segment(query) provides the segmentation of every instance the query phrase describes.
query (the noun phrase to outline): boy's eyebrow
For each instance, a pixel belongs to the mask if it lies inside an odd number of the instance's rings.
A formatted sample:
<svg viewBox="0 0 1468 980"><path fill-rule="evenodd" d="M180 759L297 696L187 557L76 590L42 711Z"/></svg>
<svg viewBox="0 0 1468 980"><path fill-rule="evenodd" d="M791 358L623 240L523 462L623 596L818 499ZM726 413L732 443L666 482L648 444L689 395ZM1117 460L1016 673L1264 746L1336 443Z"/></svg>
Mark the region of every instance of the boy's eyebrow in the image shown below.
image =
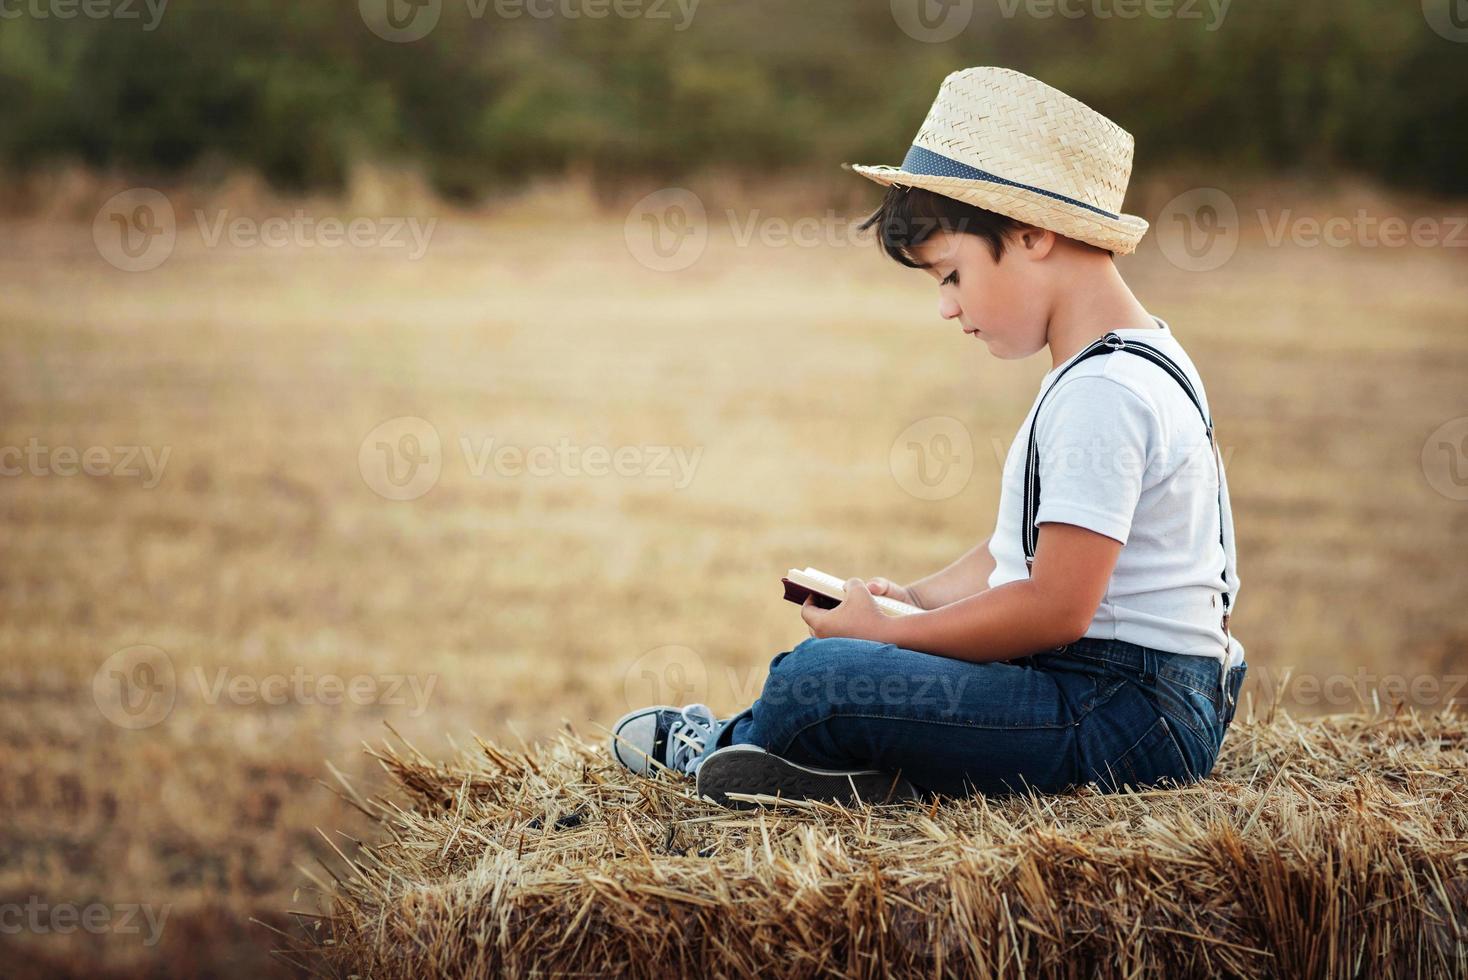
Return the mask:
<svg viewBox="0 0 1468 980"><path fill-rule="evenodd" d="M913 259L924 264L919 267L925 272L931 274L935 272L938 265L947 263L947 259L927 260L922 254L915 250L912 250L908 252Z"/></svg>
<svg viewBox="0 0 1468 980"><path fill-rule="evenodd" d="M939 266L944 266L953 267L956 250L956 248L945 253L933 255L927 260L930 267L935 268ZM922 258L922 256L917 257Z"/></svg>

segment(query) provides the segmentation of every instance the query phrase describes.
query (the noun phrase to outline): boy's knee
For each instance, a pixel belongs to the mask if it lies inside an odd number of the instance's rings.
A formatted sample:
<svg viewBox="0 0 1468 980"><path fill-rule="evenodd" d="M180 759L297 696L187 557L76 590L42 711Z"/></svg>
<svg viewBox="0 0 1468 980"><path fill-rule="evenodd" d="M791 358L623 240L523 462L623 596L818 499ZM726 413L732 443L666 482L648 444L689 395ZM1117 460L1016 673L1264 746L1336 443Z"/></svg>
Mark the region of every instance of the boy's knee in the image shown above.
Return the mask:
<svg viewBox="0 0 1468 980"><path fill-rule="evenodd" d="M849 638L821 638L810 637L772 661L760 700L767 706L790 708L819 706L829 700L829 682L836 674L840 658L850 654Z"/></svg>
<svg viewBox="0 0 1468 980"><path fill-rule="evenodd" d="M817 660L848 660L868 655L888 645L871 640L846 637L829 637L823 638L809 637L796 646L791 652L792 656L787 661L800 661L807 666Z"/></svg>
<svg viewBox="0 0 1468 980"><path fill-rule="evenodd" d="M841 637L816 638L811 636L771 663L771 674L779 673L790 676L839 670L848 671L858 667L876 652L882 650L885 645L869 640Z"/></svg>
<svg viewBox="0 0 1468 980"><path fill-rule="evenodd" d="M845 704L850 698L851 680L869 675L873 656L887 645L873 641L841 637L813 638L804 641L772 664L761 698L766 704L813 709Z"/></svg>

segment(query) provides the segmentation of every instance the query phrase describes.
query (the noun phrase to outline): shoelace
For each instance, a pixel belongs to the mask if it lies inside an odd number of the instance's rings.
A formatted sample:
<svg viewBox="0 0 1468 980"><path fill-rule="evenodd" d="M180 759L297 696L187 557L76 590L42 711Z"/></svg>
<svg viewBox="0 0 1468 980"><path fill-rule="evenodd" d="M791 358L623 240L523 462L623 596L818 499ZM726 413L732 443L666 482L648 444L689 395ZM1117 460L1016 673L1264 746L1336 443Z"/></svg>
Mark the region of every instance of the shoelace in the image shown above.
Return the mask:
<svg viewBox="0 0 1468 980"><path fill-rule="evenodd" d="M669 744L673 748L668 764L674 770L690 775L705 751L705 747L717 724L717 719L709 706L701 703L694 703L681 708L681 718L673 722L669 731Z"/></svg>

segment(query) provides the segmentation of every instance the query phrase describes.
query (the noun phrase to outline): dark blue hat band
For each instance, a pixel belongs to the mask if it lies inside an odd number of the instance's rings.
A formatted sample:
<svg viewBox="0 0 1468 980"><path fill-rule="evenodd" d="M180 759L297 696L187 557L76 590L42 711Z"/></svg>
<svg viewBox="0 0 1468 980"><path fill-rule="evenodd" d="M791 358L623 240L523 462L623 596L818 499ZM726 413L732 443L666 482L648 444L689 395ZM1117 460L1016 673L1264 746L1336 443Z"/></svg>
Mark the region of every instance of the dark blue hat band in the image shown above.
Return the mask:
<svg viewBox="0 0 1468 980"><path fill-rule="evenodd" d="M1010 180L970 166L915 144L908 151L901 166L902 170L915 175L940 176L992 182L1033 192L1082 208L1117 221L1120 216L1085 202L1048 190Z"/></svg>

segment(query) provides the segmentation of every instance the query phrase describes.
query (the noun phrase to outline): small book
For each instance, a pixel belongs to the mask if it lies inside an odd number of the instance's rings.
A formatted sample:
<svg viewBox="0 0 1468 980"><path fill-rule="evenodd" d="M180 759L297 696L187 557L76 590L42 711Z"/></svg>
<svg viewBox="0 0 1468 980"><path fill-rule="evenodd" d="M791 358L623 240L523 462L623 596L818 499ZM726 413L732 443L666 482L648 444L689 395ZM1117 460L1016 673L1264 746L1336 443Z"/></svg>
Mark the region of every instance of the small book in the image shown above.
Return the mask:
<svg viewBox="0 0 1468 980"><path fill-rule="evenodd" d="M844 579L810 567L803 569L791 569L782 580L785 600L803 605L807 597L812 597L815 605L827 609L836 607L845 597ZM923 611L917 606L888 597L872 595L876 605L886 614L895 616L906 615Z"/></svg>

